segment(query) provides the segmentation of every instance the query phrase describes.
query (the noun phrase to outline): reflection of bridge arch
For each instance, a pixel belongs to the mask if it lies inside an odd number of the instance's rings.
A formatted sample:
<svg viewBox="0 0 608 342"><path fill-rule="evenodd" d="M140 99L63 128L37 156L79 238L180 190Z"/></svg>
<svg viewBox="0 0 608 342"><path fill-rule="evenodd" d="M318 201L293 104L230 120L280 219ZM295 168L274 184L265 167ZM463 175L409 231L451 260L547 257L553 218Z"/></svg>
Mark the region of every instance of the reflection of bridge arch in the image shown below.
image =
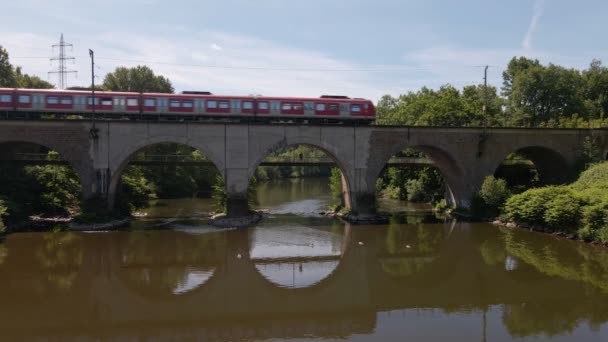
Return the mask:
<svg viewBox="0 0 608 342"><path fill-rule="evenodd" d="M222 233L195 234L173 231L154 231L152 232L132 232L127 240L122 243L118 248L121 282L135 293L146 298L159 298L172 299L176 296L183 297L189 297L201 290L208 287L215 277L225 258L226 235Z"/></svg>
<svg viewBox="0 0 608 342"><path fill-rule="evenodd" d="M266 228L258 228L252 231L250 254L250 260L259 276L269 285L274 288L288 290L312 290L325 284L330 283L332 278L338 273L349 248L351 231L350 225L346 225L343 229L339 243L339 253L333 253L326 251L318 251L312 254L308 251L303 251L301 247L314 249L319 247L313 245L324 241L317 240L306 246L295 246L299 251L291 251L292 255L285 255L285 250L281 250L289 240L296 241L304 235L314 233L315 228L301 227L297 233L301 236L293 236L288 240L279 241L275 240L270 241L275 247L264 245L259 248L266 250L266 254L256 251L256 232L264 233L270 230ZM296 272L304 272L304 265L308 268L312 266L313 270L321 268L321 270L308 279L300 278L296 281ZM337 233L322 230L325 238ZM285 276L291 274L292 282L286 281ZM333 247L330 242L326 247ZM293 226L287 230L294 231ZM286 230L279 228L282 232Z"/></svg>

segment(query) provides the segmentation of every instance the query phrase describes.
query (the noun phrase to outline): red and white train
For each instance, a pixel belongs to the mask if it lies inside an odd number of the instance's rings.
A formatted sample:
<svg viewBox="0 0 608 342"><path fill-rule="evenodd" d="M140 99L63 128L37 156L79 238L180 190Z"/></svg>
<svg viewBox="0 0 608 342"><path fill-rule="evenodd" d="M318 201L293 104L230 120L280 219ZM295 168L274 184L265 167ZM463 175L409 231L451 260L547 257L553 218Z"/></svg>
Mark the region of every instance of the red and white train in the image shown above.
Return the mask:
<svg viewBox="0 0 608 342"><path fill-rule="evenodd" d="M227 96L213 95L207 92L185 92L179 94L95 91L95 114L101 118L120 118L154 120L178 119L192 120L219 119L237 121L271 122L275 121L367 124L375 120L375 107L370 100L340 96L323 96L315 98L268 97L258 96ZM25 117L53 114L58 117L69 115L78 115L89 118L93 110L93 97L91 91L0 88L0 111L8 116L16 114Z"/></svg>

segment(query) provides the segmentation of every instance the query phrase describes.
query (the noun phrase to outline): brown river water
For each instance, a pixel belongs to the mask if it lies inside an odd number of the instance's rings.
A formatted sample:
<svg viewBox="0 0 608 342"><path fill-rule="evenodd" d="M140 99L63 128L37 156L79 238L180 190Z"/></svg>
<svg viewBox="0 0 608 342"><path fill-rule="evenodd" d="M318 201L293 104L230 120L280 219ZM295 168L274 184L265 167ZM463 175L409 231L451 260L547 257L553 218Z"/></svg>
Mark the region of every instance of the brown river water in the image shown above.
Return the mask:
<svg viewBox="0 0 608 342"><path fill-rule="evenodd" d="M275 182L259 185L259 206L271 212L256 228L223 230L207 227L199 217L208 211L212 203L201 199L161 200L143 218L133 223L130 231L85 233L19 233L6 236L0 243L0 341L372 341L608 341L608 249L521 230L500 229L489 224L460 222L424 211L429 207L384 200L381 207L399 212L385 225L352 225L318 215L331 202L326 179L307 179Z"/></svg>

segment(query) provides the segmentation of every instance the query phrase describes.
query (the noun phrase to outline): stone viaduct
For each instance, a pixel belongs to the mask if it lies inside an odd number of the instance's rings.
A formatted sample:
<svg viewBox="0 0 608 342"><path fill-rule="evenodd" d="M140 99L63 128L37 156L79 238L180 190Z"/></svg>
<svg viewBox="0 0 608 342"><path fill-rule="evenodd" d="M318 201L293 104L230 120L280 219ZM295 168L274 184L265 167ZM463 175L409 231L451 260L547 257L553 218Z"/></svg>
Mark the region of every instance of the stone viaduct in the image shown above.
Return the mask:
<svg viewBox="0 0 608 342"><path fill-rule="evenodd" d="M448 202L461 207L469 207L471 195L478 190L485 176L492 175L508 154L518 152L534 162L541 176L548 182L558 183L568 180L585 138L593 136L604 157L608 157L608 130L572 129L504 129L452 128L371 126L329 126L293 124L281 125L171 122L97 121L98 137L90 136L91 122L75 120L48 120L32 121L4 120L0 123L0 158L5 158L22 143L35 143L55 150L71 164L80 177L85 198L100 197L112 207L122 172L136 153L154 144L170 142L184 144L199 150L211 160L225 179L228 201L228 216L237 217L247 214L247 186L257 167L269 154L281 147L304 144L323 149L342 170L345 193L345 202L352 211L361 214L372 213L375 207L375 184L388 160L397 153L409 147L423 152L433 161L444 177L447 185L446 198Z"/></svg>

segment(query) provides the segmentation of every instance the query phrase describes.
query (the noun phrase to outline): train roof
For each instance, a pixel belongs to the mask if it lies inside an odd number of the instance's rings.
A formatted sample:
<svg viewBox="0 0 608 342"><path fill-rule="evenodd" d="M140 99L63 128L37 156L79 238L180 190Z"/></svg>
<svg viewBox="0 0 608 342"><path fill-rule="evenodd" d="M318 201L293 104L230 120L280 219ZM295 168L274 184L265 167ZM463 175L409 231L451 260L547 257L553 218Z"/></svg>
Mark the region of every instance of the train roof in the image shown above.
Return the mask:
<svg viewBox="0 0 608 342"><path fill-rule="evenodd" d="M252 99L272 101L289 101L312 102L333 102L337 103L350 102L371 102L371 100L359 98L352 99L347 97L338 96L326 97L322 96L317 98L309 97L293 97L271 96L258 96L246 95L242 96L232 95L215 95L193 94L156 93L143 93L144 96L176 98L191 98L212 99L221 100L219 99L235 100ZM31 92L51 94L82 95L89 95L92 91L80 90L43 89L8 88L0 88L0 92L11 92L16 90L20 92ZM104 91L95 90L95 94L99 96L105 95L132 96L138 96L142 94L137 92L126 92Z"/></svg>

